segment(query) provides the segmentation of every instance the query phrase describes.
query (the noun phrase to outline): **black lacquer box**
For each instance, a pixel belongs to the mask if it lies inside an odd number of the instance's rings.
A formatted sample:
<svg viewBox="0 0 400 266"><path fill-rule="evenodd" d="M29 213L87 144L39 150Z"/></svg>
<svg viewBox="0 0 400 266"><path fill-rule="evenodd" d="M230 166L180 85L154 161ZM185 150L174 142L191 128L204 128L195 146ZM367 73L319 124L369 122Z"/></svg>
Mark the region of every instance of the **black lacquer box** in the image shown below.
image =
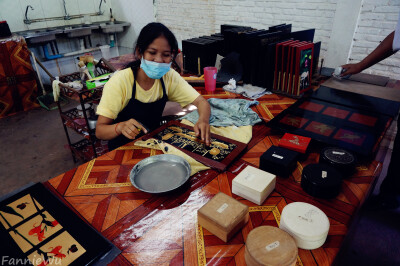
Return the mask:
<svg viewBox="0 0 400 266"><path fill-rule="evenodd" d="M191 38L193 39L183 40L182 43L182 50L184 57L184 70L188 72L193 73L200 75L203 74L203 68L209 66L214 66L216 58L217 50L217 41L215 40L199 38Z"/></svg>
<svg viewBox="0 0 400 266"><path fill-rule="evenodd" d="M341 172L344 178L345 178L352 175L355 171L356 163L356 159L355 155L346 150L336 147L327 147L322 150L320 154L319 161L320 163L324 163L329 165L333 167L337 170Z"/></svg>
<svg viewBox="0 0 400 266"><path fill-rule="evenodd" d="M6 21L0 21L0 38L8 37L11 36L11 32L8 24Z"/></svg>
<svg viewBox="0 0 400 266"><path fill-rule="evenodd" d="M299 153L294 151L289 150L281 147L275 146L271 146L260 158L260 169L276 175L282 177L288 177L293 171L296 165Z"/></svg>
<svg viewBox="0 0 400 266"><path fill-rule="evenodd" d="M342 174L334 168L326 164L310 164L303 168L301 186L305 192L314 197L323 198L327 199L336 197L339 193L341 188L342 180Z"/></svg>

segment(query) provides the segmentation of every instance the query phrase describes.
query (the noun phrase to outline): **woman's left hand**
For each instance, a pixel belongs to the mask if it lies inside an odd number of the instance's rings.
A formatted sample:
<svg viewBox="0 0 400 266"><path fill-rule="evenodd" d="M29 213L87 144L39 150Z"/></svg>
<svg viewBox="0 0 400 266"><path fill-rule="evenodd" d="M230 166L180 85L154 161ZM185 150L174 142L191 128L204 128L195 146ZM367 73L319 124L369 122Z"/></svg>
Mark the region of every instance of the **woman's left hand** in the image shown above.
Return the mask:
<svg viewBox="0 0 400 266"><path fill-rule="evenodd" d="M199 120L195 125L194 127L194 131L197 137L200 137L202 141L204 141L207 146L209 146L211 142L210 135L210 126L208 122L209 121L203 121Z"/></svg>

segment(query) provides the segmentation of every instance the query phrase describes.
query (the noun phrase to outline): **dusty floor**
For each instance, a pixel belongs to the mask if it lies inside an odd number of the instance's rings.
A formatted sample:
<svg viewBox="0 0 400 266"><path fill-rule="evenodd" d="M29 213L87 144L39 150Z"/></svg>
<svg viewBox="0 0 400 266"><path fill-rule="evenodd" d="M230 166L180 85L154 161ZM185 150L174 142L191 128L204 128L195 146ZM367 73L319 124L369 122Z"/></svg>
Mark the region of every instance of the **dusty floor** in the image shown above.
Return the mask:
<svg viewBox="0 0 400 266"><path fill-rule="evenodd" d="M70 150L66 148L67 141L60 118L58 110L48 111L42 108L38 108L27 112L23 112L4 118L0 119L0 145L1 149L0 156L0 196L8 193L30 182L38 182L45 181L62 173L78 165L73 162ZM73 106L77 103L70 103L69 105Z"/></svg>

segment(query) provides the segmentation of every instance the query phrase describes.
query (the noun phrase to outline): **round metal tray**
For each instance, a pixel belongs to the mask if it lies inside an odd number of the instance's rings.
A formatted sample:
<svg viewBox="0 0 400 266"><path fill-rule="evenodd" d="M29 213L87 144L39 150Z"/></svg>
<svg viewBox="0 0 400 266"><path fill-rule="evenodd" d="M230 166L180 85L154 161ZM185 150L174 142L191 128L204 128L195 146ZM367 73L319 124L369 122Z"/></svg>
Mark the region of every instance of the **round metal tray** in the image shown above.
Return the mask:
<svg viewBox="0 0 400 266"><path fill-rule="evenodd" d="M183 158L177 155L165 154L148 157L149 158L144 159L134 166L130 173L130 182L139 190L150 193L162 193L171 191L181 186L189 179L191 171L190 164Z"/></svg>

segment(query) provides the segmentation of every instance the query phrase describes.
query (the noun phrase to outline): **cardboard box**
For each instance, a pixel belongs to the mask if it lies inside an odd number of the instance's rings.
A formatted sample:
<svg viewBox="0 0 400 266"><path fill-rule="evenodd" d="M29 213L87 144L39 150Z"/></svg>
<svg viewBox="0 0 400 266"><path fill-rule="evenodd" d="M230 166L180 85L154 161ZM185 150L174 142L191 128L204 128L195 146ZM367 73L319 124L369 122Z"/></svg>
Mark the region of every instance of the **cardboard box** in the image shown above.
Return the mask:
<svg viewBox="0 0 400 266"><path fill-rule="evenodd" d="M251 166L247 166L244 170L239 173L232 181L232 193L233 193L259 205L261 205L273 190L274 190L276 182L276 175L272 174Z"/></svg>
<svg viewBox="0 0 400 266"><path fill-rule="evenodd" d="M293 171L295 167L297 162L297 158L300 153L280 147L276 146L271 146L260 158L260 169L276 175L282 177L288 177Z"/></svg>
<svg viewBox="0 0 400 266"><path fill-rule="evenodd" d="M248 222L249 216L249 208L245 205L223 193L219 191L211 200L198 210L198 223L203 227L216 236L225 242L226 242L238 231Z"/></svg>
<svg viewBox="0 0 400 266"><path fill-rule="evenodd" d="M283 137L280 140L278 146L292 150L301 153L306 153L309 144L311 140L311 138L292 134L288 133L285 133Z"/></svg>

